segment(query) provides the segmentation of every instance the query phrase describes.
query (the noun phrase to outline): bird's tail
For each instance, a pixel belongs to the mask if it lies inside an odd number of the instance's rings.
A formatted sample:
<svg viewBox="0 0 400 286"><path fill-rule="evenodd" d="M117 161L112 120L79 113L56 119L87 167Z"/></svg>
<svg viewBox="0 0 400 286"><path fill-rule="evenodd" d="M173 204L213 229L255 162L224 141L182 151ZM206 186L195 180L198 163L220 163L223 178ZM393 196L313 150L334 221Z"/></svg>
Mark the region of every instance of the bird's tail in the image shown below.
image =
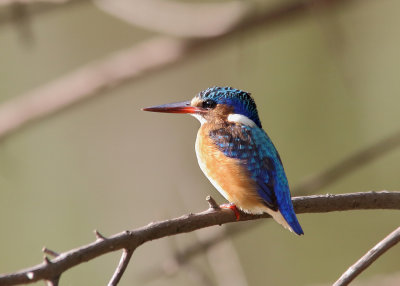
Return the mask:
<svg viewBox="0 0 400 286"><path fill-rule="evenodd" d="M271 209L266 207L265 210L276 222L280 224L284 227L292 232L296 233L298 235L303 235L304 233L297 219L295 214L292 216L287 216L289 215L284 216L282 212L280 210L276 211L271 210ZM293 219L294 216L294 221Z"/></svg>
<svg viewBox="0 0 400 286"><path fill-rule="evenodd" d="M300 224L297 218L292 206L290 204L290 209L286 210L279 210L278 212L284 220L285 225L284 223L283 225L289 229L291 231L297 234L298 235L303 235L304 233Z"/></svg>
<svg viewBox="0 0 400 286"><path fill-rule="evenodd" d="M282 225L286 227L291 231L299 235L303 235L304 233L301 227L294 211L294 210L289 189L287 185L279 185L278 183L277 190L275 190L277 200L277 204L279 209L278 211L281 220L284 219Z"/></svg>

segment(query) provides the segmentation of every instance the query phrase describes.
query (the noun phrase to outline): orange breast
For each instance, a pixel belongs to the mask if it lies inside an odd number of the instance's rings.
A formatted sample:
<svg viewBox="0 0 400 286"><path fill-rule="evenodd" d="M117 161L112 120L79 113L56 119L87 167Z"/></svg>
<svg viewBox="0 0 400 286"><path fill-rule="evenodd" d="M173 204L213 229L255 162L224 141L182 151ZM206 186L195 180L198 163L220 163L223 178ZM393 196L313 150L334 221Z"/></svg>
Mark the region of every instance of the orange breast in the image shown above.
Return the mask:
<svg viewBox="0 0 400 286"><path fill-rule="evenodd" d="M266 208L261 198L257 193L257 189L255 183L250 177L247 170L243 166L239 165L236 159L227 157L222 153L208 136L210 128L205 122L199 130L196 142L196 153L200 167L206 176L217 189L228 201L233 203L244 211L251 213L260 213L262 209Z"/></svg>

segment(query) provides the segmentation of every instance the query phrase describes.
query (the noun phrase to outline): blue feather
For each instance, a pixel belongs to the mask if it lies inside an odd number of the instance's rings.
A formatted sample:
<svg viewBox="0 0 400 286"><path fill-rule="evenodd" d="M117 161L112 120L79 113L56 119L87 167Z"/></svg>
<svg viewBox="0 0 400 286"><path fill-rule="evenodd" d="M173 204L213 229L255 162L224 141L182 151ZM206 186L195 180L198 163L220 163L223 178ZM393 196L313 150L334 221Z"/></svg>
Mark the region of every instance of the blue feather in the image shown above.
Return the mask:
<svg viewBox="0 0 400 286"><path fill-rule="evenodd" d="M266 205L275 211L279 209L282 215L296 234L303 234L303 231L296 217L293 207L287 179L279 155L270 139L263 129L256 127L251 127L246 125L230 124L223 128L210 131L210 136L221 151L228 157L237 159L241 164L247 168L252 179L257 183L258 187L257 192L264 201Z"/></svg>
<svg viewBox="0 0 400 286"><path fill-rule="evenodd" d="M210 99L215 101L219 104L224 104L233 107L233 113L244 115L253 121L258 127L262 128L262 126L258 115L257 108L255 102L251 96L250 93L230 87L211 87L199 93L199 97L204 100L206 99Z"/></svg>

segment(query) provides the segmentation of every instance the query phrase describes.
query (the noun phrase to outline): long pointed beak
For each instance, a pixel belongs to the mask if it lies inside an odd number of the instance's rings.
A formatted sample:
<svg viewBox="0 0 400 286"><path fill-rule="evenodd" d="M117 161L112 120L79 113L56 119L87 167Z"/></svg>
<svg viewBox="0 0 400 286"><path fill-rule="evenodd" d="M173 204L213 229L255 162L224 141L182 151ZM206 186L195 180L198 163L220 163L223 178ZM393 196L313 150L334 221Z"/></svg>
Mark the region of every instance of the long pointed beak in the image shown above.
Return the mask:
<svg viewBox="0 0 400 286"><path fill-rule="evenodd" d="M161 105L148 107L141 110L146 111L155 112L170 113L193 114L204 112L204 109L196 107L191 106L191 101L183 101L185 102L180 102Z"/></svg>

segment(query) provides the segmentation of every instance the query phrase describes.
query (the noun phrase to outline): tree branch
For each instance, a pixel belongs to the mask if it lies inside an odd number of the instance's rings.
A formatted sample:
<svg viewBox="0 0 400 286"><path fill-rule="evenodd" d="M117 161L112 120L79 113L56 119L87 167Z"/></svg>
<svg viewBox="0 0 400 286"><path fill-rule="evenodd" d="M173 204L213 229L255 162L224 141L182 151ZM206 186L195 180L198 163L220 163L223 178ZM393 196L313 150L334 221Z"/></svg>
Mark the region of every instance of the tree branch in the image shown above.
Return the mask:
<svg viewBox="0 0 400 286"><path fill-rule="evenodd" d="M331 167L305 180L292 188L292 193L298 195L305 195L314 193L323 188L335 182L345 176L350 174L365 165L372 162L387 153L391 151L400 145L400 132L396 131L395 133L361 150L354 153L335 164ZM236 228L234 229L230 229L228 233L218 234L204 242L199 243L197 242L190 245L185 249L175 254L170 258L163 262L161 266L155 267L144 275L144 280L149 281L155 279L163 275L169 274L163 266L173 264L177 261L179 261L178 266L182 265L200 253L202 253L211 247L229 237L242 233L240 229Z"/></svg>
<svg viewBox="0 0 400 286"><path fill-rule="evenodd" d="M111 279L109 283L108 282L108 286L116 286L119 282L128 265L134 251L133 249L124 249L118 266Z"/></svg>
<svg viewBox="0 0 400 286"><path fill-rule="evenodd" d="M184 233L211 226L223 224L236 221L236 217L230 210L210 208L200 213L184 215L178 218L152 223L146 226L133 230L120 233L104 239L99 239L87 245L60 254L48 263L44 262L32 267L15 273L0 275L0 284L5 286L26 283L31 283L40 280L51 280L71 268L82 263L93 259L104 254L122 249L134 249L143 244L150 241L168 236ZM393 192L383 191L381 192L373 192L355 193L335 195L323 195L293 198L293 203L297 213L310 213L368 209L400 209L400 192ZM251 215L242 213L239 221L244 221L270 217L267 214L261 215Z"/></svg>
<svg viewBox="0 0 400 286"><path fill-rule="evenodd" d="M354 264L332 285L335 286L346 286L360 274L376 260L388 250L395 245L400 241L400 227L399 227L381 241L370 250Z"/></svg>
<svg viewBox="0 0 400 286"><path fill-rule="evenodd" d="M327 186L335 182L341 178L353 172L359 168L371 162L389 152L400 145L400 132L396 131L395 133L361 150L354 153L335 164L331 167L309 178L292 188L292 193L298 195L303 195L315 193L322 188ZM143 275L145 281L150 281L164 275L170 274L165 269L165 265L170 265L175 264L179 267L189 261L198 254L208 250L211 247L219 243L228 237L234 236L243 232L238 227L227 232L217 234L203 242L197 242L190 245L185 249L175 254L170 258L163 262L161 266L156 266Z"/></svg>
<svg viewBox="0 0 400 286"><path fill-rule="evenodd" d="M308 14L310 6L323 3L332 5L348 1L340 0L312 0L308 1L297 1L282 5L276 8L265 11L259 11L255 10L243 17L237 17L235 22L225 23L225 26L215 27L219 31L211 36L198 39L178 39L160 36L146 41L128 49L114 54L96 63L90 64L52 82L6 102L0 106L0 138L4 137L10 133L34 121L54 113L92 96L98 95L100 91L118 85L127 80L133 80L160 70L186 59L191 52L200 51L204 52L204 48L217 43L240 32L262 27L269 27L284 20L293 19L298 16Z"/></svg>
<svg viewBox="0 0 400 286"><path fill-rule="evenodd" d="M294 187L291 191L295 194L299 194L303 195L310 194L331 184L340 178L345 176L378 158L386 153L391 151L400 145L400 131L396 131L395 133L385 138L380 140L374 144L367 147L345 158L324 171L313 176Z"/></svg>

